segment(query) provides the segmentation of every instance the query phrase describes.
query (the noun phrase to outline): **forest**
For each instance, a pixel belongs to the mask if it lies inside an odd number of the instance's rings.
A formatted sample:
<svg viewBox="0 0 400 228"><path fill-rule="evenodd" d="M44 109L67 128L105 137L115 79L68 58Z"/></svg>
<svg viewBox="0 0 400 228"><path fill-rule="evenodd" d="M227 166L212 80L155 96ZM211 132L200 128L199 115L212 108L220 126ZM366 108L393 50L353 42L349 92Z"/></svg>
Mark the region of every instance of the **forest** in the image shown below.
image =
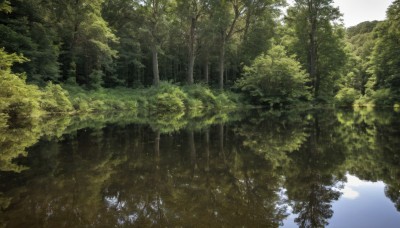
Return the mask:
<svg viewBox="0 0 400 228"><path fill-rule="evenodd" d="M0 125L23 116L38 116L48 113L84 113L123 110L149 114L172 113L191 113L196 117L205 113L256 105L260 106L331 105L338 107L364 106L400 108L400 12L400 0L395 0L387 10L385 21L368 21L346 29L342 23L340 9L333 6L333 0L295 0L293 5L288 5L285 0L62 0L0 0L0 111Z"/></svg>

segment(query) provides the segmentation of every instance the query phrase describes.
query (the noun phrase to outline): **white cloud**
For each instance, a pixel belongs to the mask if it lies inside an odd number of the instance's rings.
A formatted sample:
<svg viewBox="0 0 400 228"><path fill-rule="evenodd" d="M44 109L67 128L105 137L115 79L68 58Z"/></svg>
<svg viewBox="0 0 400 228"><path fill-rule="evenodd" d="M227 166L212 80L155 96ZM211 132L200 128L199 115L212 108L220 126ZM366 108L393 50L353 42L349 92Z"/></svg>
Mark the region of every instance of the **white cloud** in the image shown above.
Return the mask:
<svg viewBox="0 0 400 228"><path fill-rule="evenodd" d="M348 186L344 187L341 191L343 193L342 197L344 197L344 198L353 200L359 197L360 193L354 190L350 187L346 187Z"/></svg>

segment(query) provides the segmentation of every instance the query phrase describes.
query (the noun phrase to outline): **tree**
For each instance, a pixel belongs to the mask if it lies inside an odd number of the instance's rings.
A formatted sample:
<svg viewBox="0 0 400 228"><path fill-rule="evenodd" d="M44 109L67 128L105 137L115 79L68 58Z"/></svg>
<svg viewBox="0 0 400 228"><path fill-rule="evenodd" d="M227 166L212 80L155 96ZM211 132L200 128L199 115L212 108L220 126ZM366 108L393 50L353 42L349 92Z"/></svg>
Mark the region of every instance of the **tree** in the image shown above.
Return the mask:
<svg viewBox="0 0 400 228"><path fill-rule="evenodd" d="M141 31L146 38L150 46L152 57L153 81L153 85L158 86L160 82L159 69L159 61L158 56L161 50L161 46L164 40L165 42L165 37L168 27L168 12L171 2L170 0L136 0L138 3L140 12L143 19L142 23Z"/></svg>
<svg viewBox="0 0 400 228"><path fill-rule="evenodd" d="M110 70L110 64L117 55L117 52L109 45L118 41L117 38L101 15L102 5L105 0L97 0L93 1L85 0L74 0L60 1L53 1L51 6L54 12L54 17L58 24L58 32L62 38L63 44L61 48L62 53L60 56L62 74L65 80L75 81L81 84L87 85L92 88L97 88L102 84L104 73Z"/></svg>
<svg viewBox="0 0 400 228"><path fill-rule="evenodd" d="M370 71L371 66L371 62L370 60L376 41L374 33L374 30L378 24L378 21L367 21L359 24L355 26L351 27L346 30L346 39L349 45L349 55L346 68L348 68L348 72L343 81L344 86L349 88L353 88L359 91L362 95L366 94L367 87L367 83L370 79L372 75Z"/></svg>
<svg viewBox="0 0 400 228"><path fill-rule="evenodd" d="M218 35L219 39L219 57L218 70L219 74L218 79L218 85L219 89L224 89L224 67L226 43L230 40L234 33L239 30L235 30L236 24L241 16L243 16L243 5L241 1L236 0L226 1L222 1L216 0L212 2L212 19L215 31Z"/></svg>
<svg viewBox="0 0 400 228"><path fill-rule="evenodd" d="M20 1L13 1L11 5L9 1L2 1L1 6L3 13L0 9L0 15L1 19L0 24L0 47L4 47L6 52L13 53L21 53L32 61L19 64L14 64L13 71L21 73L26 72L28 81L33 81L37 83L41 83L48 80L57 81L60 79L58 58L59 52L59 41L53 21L50 20L51 16L51 8L48 8L47 1L31 0L24 0Z"/></svg>
<svg viewBox="0 0 400 228"><path fill-rule="evenodd" d="M118 58L113 59L112 67L114 71L109 73L104 82L104 86L108 87L123 86L129 87L140 86L144 80L143 70L145 66L144 59L145 53L144 55L145 46L141 39L140 33L138 31L142 23L142 18L138 11L139 7L137 1L125 0L106 0L103 5L102 10L102 15L109 25L112 30L119 39L119 43L112 43L111 45L118 53Z"/></svg>
<svg viewBox="0 0 400 228"><path fill-rule="evenodd" d="M377 41L372 56L372 68L375 80L376 80L375 89L390 89L390 96L385 99L400 102L400 28L400 19L398 15L400 14L400 0L395 0L387 11L387 19L376 27Z"/></svg>
<svg viewBox="0 0 400 228"><path fill-rule="evenodd" d="M185 33L186 43L188 50L188 58L187 81L188 85L193 84L194 80L193 76L194 70L195 61L197 53L198 45L198 24L201 18L204 14L205 9L207 2L199 0L177 0L177 12L184 27Z"/></svg>
<svg viewBox="0 0 400 228"><path fill-rule="evenodd" d="M313 93L315 99L327 99L323 96L333 96L333 90L332 83L340 70L339 66L343 65L343 61L345 61L345 55L343 49L342 39L344 34L342 30L333 24L341 15L338 9L332 6L333 0L296 0L295 5L289 8L286 20L288 25L292 30L294 39L291 45L291 51L297 55L300 61L307 70L311 77ZM325 86L330 86L327 88L322 88Z"/></svg>
<svg viewBox="0 0 400 228"><path fill-rule="evenodd" d="M271 41L273 37L276 33L277 24L279 23L277 19L280 14L279 7L283 5L283 1L279 0L245 0L244 3L246 7L244 18L242 23L243 31L240 35L240 49L239 54L240 62L248 64L252 61L258 56L262 53L268 51L271 47L272 43Z"/></svg>

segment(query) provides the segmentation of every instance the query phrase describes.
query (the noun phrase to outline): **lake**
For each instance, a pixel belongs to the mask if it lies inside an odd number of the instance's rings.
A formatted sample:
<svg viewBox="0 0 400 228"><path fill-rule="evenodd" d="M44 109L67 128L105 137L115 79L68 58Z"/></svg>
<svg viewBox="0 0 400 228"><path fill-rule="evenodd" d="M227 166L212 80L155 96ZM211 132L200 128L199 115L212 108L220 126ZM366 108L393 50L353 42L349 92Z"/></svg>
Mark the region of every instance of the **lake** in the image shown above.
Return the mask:
<svg viewBox="0 0 400 228"><path fill-rule="evenodd" d="M272 111L255 109L240 113L218 114L205 117L157 116L152 118L118 115L104 115L33 120L0 127L0 227L146 227L150 226L173 227L392 227L400 227L400 114L392 111L373 111L363 110L351 111L330 109L301 111Z"/></svg>

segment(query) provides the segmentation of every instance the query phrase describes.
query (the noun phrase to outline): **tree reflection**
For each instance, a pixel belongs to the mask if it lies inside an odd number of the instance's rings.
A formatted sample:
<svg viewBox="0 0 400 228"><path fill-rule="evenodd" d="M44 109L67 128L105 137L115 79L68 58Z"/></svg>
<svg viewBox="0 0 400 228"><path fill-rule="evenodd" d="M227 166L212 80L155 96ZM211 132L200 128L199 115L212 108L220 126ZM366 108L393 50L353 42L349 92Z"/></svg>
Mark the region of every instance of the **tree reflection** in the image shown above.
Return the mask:
<svg viewBox="0 0 400 228"><path fill-rule="evenodd" d="M344 178L344 171L340 170L340 165L344 163L345 159L343 146L340 138L333 134L331 130L335 123L330 121L334 118L327 113L315 113L312 121L309 122L308 132L309 136L300 149L289 154L290 162L286 171L286 186L288 198L292 205L294 213L298 215L295 221L300 227L323 227L329 224L328 220L332 217L333 211L331 207L332 202L339 199L340 194L339 189Z"/></svg>
<svg viewBox="0 0 400 228"><path fill-rule="evenodd" d="M197 225L206 226L229 225L234 226L251 224L256 225L277 226L282 219L286 216L284 208L276 207L281 204L278 193L280 177L274 176L268 167L272 167L268 163L254 159L254 155L239 153L238 144L232 139L224 139L230 141L222 149L237 150L236 154L230 152L230 156L222 156L221 137L221 125L206 131L210 134L210 144L207 143L207 137L200 137L204 133L189 131L172 135L172 139L161 140L159 171L151 171L152 162L158 162L147 157L143 160L134 159L129 162L136 165L128 165L129 170L122 170L113 177L111 182L106 189L105 200L113 203L109 204L113 211L124 205L114 219L125 223L141 226L157 225L166 226L188 226ZM202 147L198 148L194 142L199 140L203 141ZM175 146L170 147L169 140L173 140ZM123 177L133 173L129 179ZM193 174L193 164L197 167ZM181 148L185 143L187 147Z"/></svg>
<svg viewBox="0 0 400 228"><path fill-rule="evenodd" d="M267 160L273 163L277 167L283 166L288 163L287 155L292 152L298 150L306 140L308 136L306 128L309 116L302 113L294 112L289 112L272 111L263 113L248 120L248 122L242 123L236 130L237 133L243 137L243 145L252 151L262 156Z"/></svg>
<svg viewBox="0 0 400 228"><path fill-rule="evenodd" d="M338 118L341 123L335 130L346 140L343 141L346 147L347 159L345 168L355 175L364 180L371 181L377 181L381 180L386 184L385 191L386 196L394 202L396 208L400 211L400 156L400 130L398 126L400 126L400 114L390 111L382 111L360 110L356 112L341 112L337 114Z"/></svg>
<svg viewBox="0 0 400 228"><path fill-rule="evenodd" d="M385 193L399 209L400 195L399 114L383 112L352 112L327 110L308 112L281 112L277 111L261 112L241 122L230 122L225 115L199 118L195 121L181 118L179 120L148 125L149 119L134 116L127 118L120 116L75 117L68 119L47 120L45 125L39 123L18 128L2 125L0 142L1 152L22 151L26 156L15 153L7 160L2 157L1 167L9 167L7 172L0 172L0 205L2 212L0 223L10 227L43 226L60 227L111 226L185 226L250 226L278 227L288 215L288 205L290 205L300 227L322 227L327 225L333 214L331 204L338 199L347 171L366 180L382 180L386 183ZM15 139L12 134L20 135L20 139ZM20 167L30 167L24 170Z"/></svg>
<svg viewBox="0 0 400 228"><path fill-rule="evenodd" d="M382 149L380 153L382 157L377 161L381 163L382 175L381 179L386 183L385 192L386 196L394 203L397 210L400 211L400 127L400 113L391 113L391 116L385 116L385 120L390 120L389 123L383 124L377 124L376 130L377 132L377 147Z"/></svg>

